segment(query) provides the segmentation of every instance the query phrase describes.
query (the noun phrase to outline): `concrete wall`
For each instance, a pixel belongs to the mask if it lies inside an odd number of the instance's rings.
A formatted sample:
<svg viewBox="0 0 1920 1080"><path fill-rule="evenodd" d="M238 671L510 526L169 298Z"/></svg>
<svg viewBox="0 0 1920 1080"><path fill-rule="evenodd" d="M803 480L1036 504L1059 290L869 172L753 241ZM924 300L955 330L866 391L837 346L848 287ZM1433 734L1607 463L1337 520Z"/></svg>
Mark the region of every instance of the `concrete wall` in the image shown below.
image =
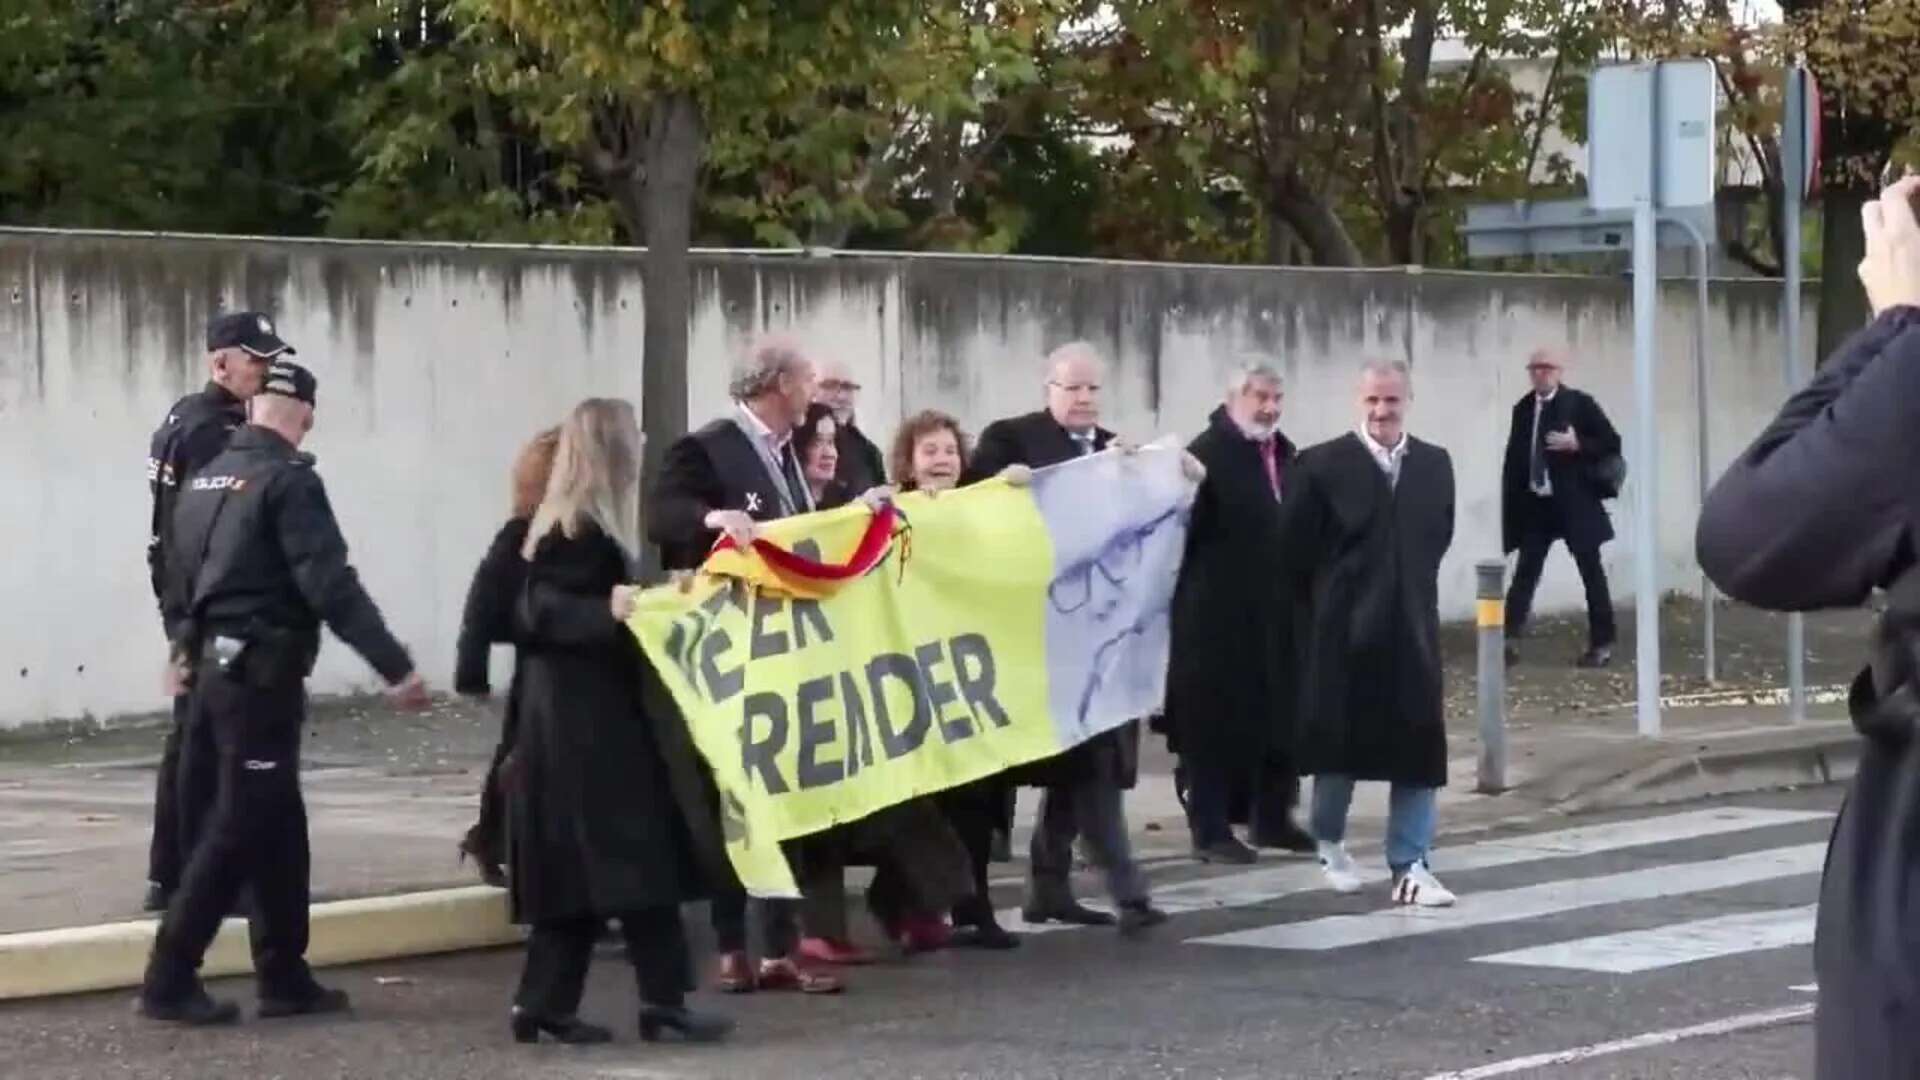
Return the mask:
<svg viewBox="0 0 1920 1080"><path fill-rule="evenodd" d="M505 470L519 443L586 394L640 395L641 271L634 251L481 248L0 231L0 659L0 726L159 709L161 641L144 573L146 441L169 403L201 382L202 326L210 311L246 305L270 310L321 380L319 423L311 441L366 583L436 684L448 682L460 605L470 571L506 508ZM864 426L884 439L905 411L938 405L977 428L993 417L1038 406L1041 353L1070 337L1089 337L1112 357L1106 408L1110 424L1135 439L1197 432L1237 357L1252 351L1278 358L1289 378L1286 429L1303 444L1338 434L1353 424L1353 367L1365 355L1405 358L1417 371L1413 430L1452 449L1460 490L1458 539L1442 574L1446 615L1469 612L1475 559L1499 553L1497 472L1510 405L1524 390L1523 356L1537 341L1570 341L1581 358L1573 380L1599 395L1625 433L1632 433L1630 292L1621 280L1362 271L1348 272L915 257L712 253L696 257L690 405L696 419L723 409L728 361L759 330L783 327L852 363L865 385ZM1689 544L1697 490L1691 288L1677 283L1662 294L1659 469L1634 459L1632 483L1659 483L1662 587L1694 588ZM1731 282L1717 288L1710 314L1714 459L1721 463L1761 426L1781 397L1778 289ZM320 693L369 688L373 680L358 659L330 640L314 685ZM1547 609L1579 602L1571 562L1556 552L1541 595ZM1633 550L1624 541L1606 550L1622 603L1630 599ZM1615 513L1623 538L1633 528L1630 495Z"/></svg>

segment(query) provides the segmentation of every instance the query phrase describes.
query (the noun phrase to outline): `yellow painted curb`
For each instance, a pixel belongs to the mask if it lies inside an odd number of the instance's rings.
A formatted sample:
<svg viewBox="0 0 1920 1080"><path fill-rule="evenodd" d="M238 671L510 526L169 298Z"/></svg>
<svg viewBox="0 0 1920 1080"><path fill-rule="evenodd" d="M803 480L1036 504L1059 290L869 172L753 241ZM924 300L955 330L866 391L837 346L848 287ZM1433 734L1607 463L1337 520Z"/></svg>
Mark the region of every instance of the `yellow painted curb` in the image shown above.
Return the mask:
<svg viewBox="0 0 1920 1080"><path fill-rule="evenodd" d="M308 962L319 967L511 944L522 939L522 931L508 922L505 890L482 886L466 887L320 903L312 907ZM139 986L157 926L152 918L135 921L0 935L0 1001ZM245 920L227 919L209 952L201 971L208 977L252 972Z"/></svg>

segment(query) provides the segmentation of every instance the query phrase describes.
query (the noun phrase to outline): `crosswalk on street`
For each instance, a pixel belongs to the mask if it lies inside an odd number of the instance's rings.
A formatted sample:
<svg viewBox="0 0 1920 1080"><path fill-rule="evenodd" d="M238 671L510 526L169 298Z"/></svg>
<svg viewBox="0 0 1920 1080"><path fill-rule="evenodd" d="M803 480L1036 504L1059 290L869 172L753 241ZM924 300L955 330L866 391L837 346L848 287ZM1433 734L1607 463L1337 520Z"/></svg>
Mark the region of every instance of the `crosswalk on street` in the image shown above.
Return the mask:
<svg viewBox="0 0 1920 1080"><path fill-rule="evenodd" d="M1462 894L1455 907L1401 908L1386 901L1387 870L1375 860L1359 867L1366 891L1337 902L1360 909L1244 925L1253 916L1291 897L1333 894L1319 866L1299 861L1160 886L1155 903L1174 913L1238 912L1236 928L1182 938L1188 945L1321 954L1419 938L1467 939L1468 959L1484 966L1627 975L1752 953L1810 944L1816 912L1810 901L1825 857L1824 831L1832 816L1824 811L1734 806L1653 815L1438 848L1434 860ZM1682 905L1679 915L1655 914L1660 923L1594 933L1576 919L1572 930L1559 929L1571 917L1742 891L1786 882L1800 889L1793 903L1746 902L1740 910L1706 916ZM1515 948L1508 941L1476 953L1471 931L1514 926L1548 938ZM1025 933L1058 933L1071 927L1022 925L1015 910L1007 918ZM1525 877L1520 884L1488 883L1492 870Z"/></svg>

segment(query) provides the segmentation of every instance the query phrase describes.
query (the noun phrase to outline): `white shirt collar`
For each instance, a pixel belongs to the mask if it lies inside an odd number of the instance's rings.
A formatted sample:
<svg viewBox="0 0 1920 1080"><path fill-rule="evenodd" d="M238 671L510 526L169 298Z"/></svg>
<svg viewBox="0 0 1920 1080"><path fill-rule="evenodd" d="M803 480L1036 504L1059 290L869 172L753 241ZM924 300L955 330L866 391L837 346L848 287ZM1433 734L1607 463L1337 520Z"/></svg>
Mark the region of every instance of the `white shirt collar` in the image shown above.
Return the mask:
<svg viewBox="0 0 1920 1080"><path fill-rule="evenodd" d="M1543 405L1552 401L1558 394L1560 387L1556 386L1553 390L1542 395L1536 391L1535 396L1536 402Z"/></svg>
<svg viewBox="0 0 1920 1080"><path fill-rule="evenodd" d="M764 441L772 448L777 450L785 446L792 435L777 438L766 424L755 412L743 402L737 406L749 431Z"/></svg>
<svg viewBox="0 0 1920 1080"><path fill-rule="evenodd" d="M1397 444L1390 449L1377 442L1363 426L1358 433L1364 444L1376 458L1384 462L1390 462L1404 456L1409 443L1407 433L1403 430Z"/></svg>

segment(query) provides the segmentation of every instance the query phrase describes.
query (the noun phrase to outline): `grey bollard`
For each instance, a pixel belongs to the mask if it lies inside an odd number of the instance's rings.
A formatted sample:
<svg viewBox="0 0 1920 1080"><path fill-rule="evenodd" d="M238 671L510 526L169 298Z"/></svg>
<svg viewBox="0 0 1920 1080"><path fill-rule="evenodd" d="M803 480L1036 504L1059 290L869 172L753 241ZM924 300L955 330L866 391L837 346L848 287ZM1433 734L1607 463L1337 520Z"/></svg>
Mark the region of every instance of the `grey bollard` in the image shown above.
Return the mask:
<svg viewBox="0 0 1920 1080"><path fill-rule="evenodd" d="M1504 560L1487 560L1476 563L1478 647L1477 693L1480 746L1476 792L1497 795L1507 790L1507 753L1505 715L1505 672L1504 591L1506 566Z"/></svg>

